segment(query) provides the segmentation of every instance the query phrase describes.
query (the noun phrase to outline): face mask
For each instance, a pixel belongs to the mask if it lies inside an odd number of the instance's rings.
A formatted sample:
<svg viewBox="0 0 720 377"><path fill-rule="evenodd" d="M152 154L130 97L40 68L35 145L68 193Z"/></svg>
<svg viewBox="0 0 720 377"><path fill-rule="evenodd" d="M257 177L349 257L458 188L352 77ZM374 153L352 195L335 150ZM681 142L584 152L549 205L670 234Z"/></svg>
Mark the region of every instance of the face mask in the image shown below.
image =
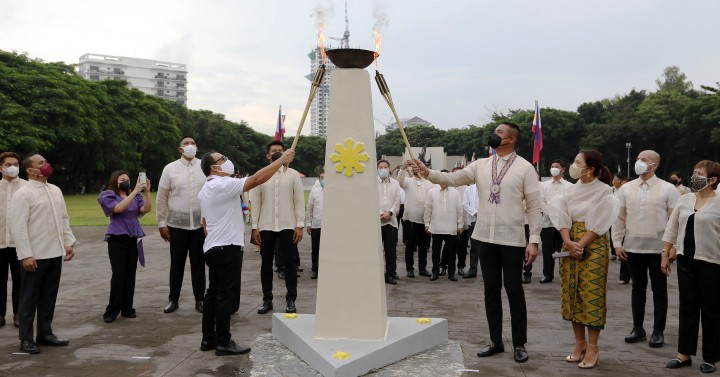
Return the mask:
<svg viewBox="0 0 720 377"><path fill-rule="evenodd" d="M558 176L559 175L561 170L558 168L551 168L550 171L551 175L554 177Z"/></svg>
<svg viewBox="0 0 720 377"><path fill-rule="evenodd" d="M653 165L655 163L647 164L639 159L638 161L636 161L634 169L635 169L636 174L640 175L645 173L648 172L648 166Z"/></svg>
<svg viewBox="0 0 720 377"><path fill-rule="evenodd" d="M192 158L195 157L197 151L197 147L195 145L189 144L182 147L183 151L183 155L188 158Z"/></svg>
<svg viewBox="0 0 720 377"><path fill-rule="evenodd" d="M680 183L680 180L676 179L670 179L669 182L670 183L676 186Z"/></svg>
<svg viewBox="0 0 720 377"><path fill-rule="evenodd" d="M19 167L15 166L10 166L6 168L4 168L4 174L10 177L14 178L18 176L19 172Z"/></svg>
<svg viewBox="0 0 720 377"><path fill-rule="evenodd" d="M689 182L690 187L693 192L697 192L702 190L704 189L709 185L707 176L705 177L693 174L691 178L690 179L690 184Z"/></svg>
<svg viewBox="0 0 720 377"><path fill-rule="evenodd" d="M319 180L320 186L324 188L324 180Z"/></svg>
<svg viewBox="0 0 720 377"><path fill-rule="evenodd" d="M128 181L122 181L118 186L120 190L126 192L126 193L130 191L130 182Z"/></svg>
<svg viewBox="0 0 720 377"><path fill-rule="evenodd" d="M579 179L583 174L582 172L583 168L574 163L570 165L569 170L569 174L572 179Z"/></svg>
<svg viewBox="0 0 720 377"><path fill-rule="evenodd" d="M384 179L388 177L389 175L389 170L384 168L378 170L378 174L381 179Z"/></svg>
<svg viewBox="0 0 720 377"><path fill-rule="evenodd" d="M503 139L495 133L491 133L488 138L487 144L491 147L491 148L496 149L501 145Z"/></svg>
<svg viewBox="0 0 720 377"><path fill-rule="evenodd" d="M282 157L282 152L275 152L271 157L271 159L273 162L278 160L278 159Z"/></svg>
<svg viewBox="0 0 720 377"><path fill-rule="evenodd" d="M41 165L39 169L38 169L41 175L47 178L50 178L53 174L53 169L52 165L48 162L47 161L42 165Z"/></svg>
<svg viewBox="0 0 720 377"><path fill-rule="evenodd" d="M221 171L229 175L233 175L234 173L234 164L228 159L220 165L221 169Z"/></svg>

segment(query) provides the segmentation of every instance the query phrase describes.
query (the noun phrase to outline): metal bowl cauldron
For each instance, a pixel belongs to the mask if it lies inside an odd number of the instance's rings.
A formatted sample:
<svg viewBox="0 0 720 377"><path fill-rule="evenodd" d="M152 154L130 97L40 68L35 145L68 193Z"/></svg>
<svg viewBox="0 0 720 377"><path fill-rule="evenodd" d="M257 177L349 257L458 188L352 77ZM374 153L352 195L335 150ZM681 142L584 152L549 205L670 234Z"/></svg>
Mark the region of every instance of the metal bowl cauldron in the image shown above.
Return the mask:
<svg viewBox="0 0 720 377"><path fill-rule="evenodd" d="M339 68L358 68L363 69L369 66L375 60L375 53L376 52L362 49L332 49L326 51L327 56L333 64Z"/></svg>

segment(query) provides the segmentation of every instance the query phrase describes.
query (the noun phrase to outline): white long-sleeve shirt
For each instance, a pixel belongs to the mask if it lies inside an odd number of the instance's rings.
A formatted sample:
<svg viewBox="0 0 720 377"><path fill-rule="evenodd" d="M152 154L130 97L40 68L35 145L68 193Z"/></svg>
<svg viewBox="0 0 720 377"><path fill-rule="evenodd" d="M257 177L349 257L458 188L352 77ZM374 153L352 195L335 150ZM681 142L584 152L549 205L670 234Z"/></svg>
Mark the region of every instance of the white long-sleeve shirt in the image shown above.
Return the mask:
<svg viewBox="0 0 720 377"><path fill-rule="evenodd" d="M550 201L548 205L549 216L554 226L559 230L566 228L571 230L573 222L585 222L585 229L600 235L606 234L616 218L619 210L617 201L611 187L595 178L591 183L584 183L579 180L566 190L566 194L557 196Z"/></svg>
<svg viewBox="0 0 720 377"><path fill-rule="evenodd" d="M390 216L390 220L386 221L381 220L381 226L388 225L388 224L398 229L397 215L399 211L401 192L402 191L398 181L390 177L383 179L378 178L379 201L380 211L383 212L392 212L392 216Z"/></svg>
<svg viewBox="0 0 720 377"><path fill-rule="evenodd" d="M558 195L563 195L568 187L572 186L573 184L564 179L557 180L551 179L551 180L540 183L541 191L541 208L543 215L543 221L542 228L553 227L553 225L549 218L548 209L548 202Z"/></svg>
<svg viewBox="0 0 720 377"><path fill-rule="evenodd" d="M0 249L11 248L15 246L12 236L10 227L13 222L10 209L12 201L13 194L24 185L27 181L16 176L11 182L5 179L0 179Z"/></svg>
<svg viewBox="0 0 720 377"><path fill-rule="evenodd" d="M697 197L695 192L681 196L672 212L668 222L666 230L662 238L664 241L673 244L677 250L677 255L684 255L684 246L685 232L689 216L695 212L694 221L695 244L696 248L694 259L716 264L720 264L720 223L720 196L718 195L708 199L704 206L696 212L694 210Z"/></svg>
<svg viewBox="0 0 720 377"><path fill-rule="evenodd" d="M44 183L34 180L30 180L14 194L11 206L11 213L13 220L11 226L12 235L14 240L18 259L22 260L29 257L37 259L48 259L66 255L65 247L74 245L76 240L71 230L64 200L61 190L55 185Z"/></svg>
<svg viewBox="0 0 720 377"><path fill-rule="evenodd" d="M453 235L457 234L457 230L463 228L463 212L459 193L454 188L450 187L443 189L439 187L435 187L429 191L425 204L424 221L426 227L429 227L429 231L433 234L449 234Z"/></svg>
<svg viewBox="0 0 720 377"><path fill-rule="evenodd" d="M277 232L287 229L303 228L305 221L304 187L297 171L291 168L278 170L268 181L250 190L252 229L263 231L272 231Z"/></svg>
<svg viewBox="0 0 720 377"><path fill-rule="evenodd" d="M306 219L306 226L309 228L317 229L321 228L322 223L323 203L323 188L320 184L319 186L314 187L309 194L307 204L305 219Z"/></svg>
<svg viewBox="0 0 720 377"><path fill-rule="evenodd" d="M401 188L405 190L405 198L403 220L407 220L415 223L424 224L424 207L428 191L433 188L434 185L429 181L423 178L419 178L410 177L409 173L404 170L400 170L398 174L398 181Z"/></svg>
<svg viewBox="0 0 720 377"><path fill-rule="evenodd" d="M468 225L476 222L477 216L478 207L477 198L477 188L475 184L473 184L468 186L463 195L463 200L462 204L464 212L467 214L468 221Z"/></svg>
<svg viewBox="0 0 720 377"><path fill-rule="evenodd" d="M615 195L618 201L620 209L618 217L612 228L612 239L615 247L623 246L628 252L647 254L660 254L663 246L662 238L666 228L668 219L680 196L678 190L671 184L654 176L646 181L640 178L627 183L620 188Z"/></svg>
<svg viewBox="0 0 720 377"><path fill-rule="evenodd" d="M156 197L156 217L159 227L169 226L175 228L190 230L194 230L202 227L200 205L198 199L198 195L207 178L201 170L200 161L196 157L189 161L182 157L180 159L172 162L164 167L158 186L158 191Z"/></svg>

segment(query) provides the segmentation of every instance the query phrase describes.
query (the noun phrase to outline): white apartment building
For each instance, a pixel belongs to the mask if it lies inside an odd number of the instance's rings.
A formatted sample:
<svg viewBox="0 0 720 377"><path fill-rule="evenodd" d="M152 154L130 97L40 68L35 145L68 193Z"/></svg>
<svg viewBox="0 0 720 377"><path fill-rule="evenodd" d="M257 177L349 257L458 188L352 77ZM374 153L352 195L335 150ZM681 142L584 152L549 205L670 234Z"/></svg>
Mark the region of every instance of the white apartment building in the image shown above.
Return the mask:
<svg viewBox="0 0 720 377"><path fill-rule="evenodd" d="M310 108L311 122L311 136L317 136L326 137L330 96L330 85L332 73L336 67L326 58L326 71L319 89L314 98ZM318 68L322 63L321 50L317 47L308 54L311 61L311 73L305 77L312 82Z"/></svg>
<svg viewBox="0 0 720 377"><path fill-rule="evenodd" d="M119 80L126 80L129 86L145 93L181 103L187 105L187 71L186 64L117 56L87 53L79 57L78 74L89 80L104 80L108 79Z"/></svg>

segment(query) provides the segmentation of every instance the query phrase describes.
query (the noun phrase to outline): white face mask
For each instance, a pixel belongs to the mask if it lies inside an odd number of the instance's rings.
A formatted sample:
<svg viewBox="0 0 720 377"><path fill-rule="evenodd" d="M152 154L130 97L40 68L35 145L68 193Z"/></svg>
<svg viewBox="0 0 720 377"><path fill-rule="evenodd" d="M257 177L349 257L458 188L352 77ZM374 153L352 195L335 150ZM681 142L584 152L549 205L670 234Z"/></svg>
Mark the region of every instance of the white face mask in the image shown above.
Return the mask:
<svg viewBox="0 0 720 377"><path fill-rule="evenodd" d="M182 147L183 151L183 155L188 158L192 158L195 157L197 151L197 147L195 145L189 144Z"/></svg>
<svg viewBox="0 0 720 377"><path fill-rule="evenodd" d="M381 179L384 179L388 177L389 175L389 170L384 168L382 168L378 170L378 174Z"/></svg>
<svg viewBox="0 0 720 377"><path fill-rule="evenodd" d="M227 174L232 175L235 173L234 168L234 164L228 159L220 165L221 169L221 171Z"/></svg>
<svg viewBox="0 0 720 377"><path fill-rule="evenodd" d="M647 172L648 172L648 166L653 165L654 165L654 163L648 164L640 160L637 160L634 167L636 174L639 175L643 174Z"/></svg>
<svg viewBox="0 0 720 377"><path fill-rule="evenodd" d="M15 166L10 166L3 169L4 174L10 177L14 178L18 176L19 172L19 167Z"/></svg>
<svg viewBox="0 0 720 377"><path fill-rule="evenodd" d="M582 172L583 168L574 163L570 165L569 170L569 174L572 179L579 179L583 174Z"/></svg>
<svg viewBox="0 0 720 377"><path fill-rule="evenodd" d="M550 169L550 172L553 177L560 175L561 170L558 168L553 167L553 168Z"/></svg>

